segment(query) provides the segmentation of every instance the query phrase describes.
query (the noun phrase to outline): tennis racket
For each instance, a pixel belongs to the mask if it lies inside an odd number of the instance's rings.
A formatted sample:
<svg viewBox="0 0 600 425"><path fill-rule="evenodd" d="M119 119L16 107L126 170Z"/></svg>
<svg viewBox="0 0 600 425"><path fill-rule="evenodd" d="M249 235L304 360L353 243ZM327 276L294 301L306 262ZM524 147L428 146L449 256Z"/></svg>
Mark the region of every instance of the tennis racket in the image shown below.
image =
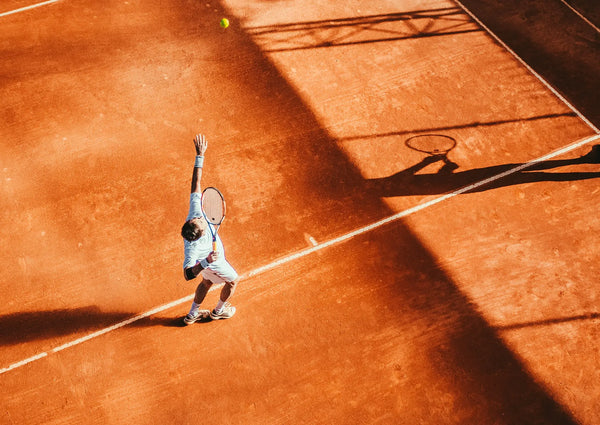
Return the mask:
<svg viewBox="0 0 600 425"><path fill-rule="evenodd" d="M213 241L213 251L217 251L217 246L216 237L220 226L225 218L226 204L223 196L219 190L213 187L208 187L202 192L201 203L202 211L206 220L209 224L209 228L211 232Z"/></svg>
<svg viewBox="0 0 600 425"><path fill-rule="evenodd" d="M437 134L423 134L411 137L405 141L405 145L411 149L431 155L437 155L446 156L456 145L456 140L449 136Z"/></svg>

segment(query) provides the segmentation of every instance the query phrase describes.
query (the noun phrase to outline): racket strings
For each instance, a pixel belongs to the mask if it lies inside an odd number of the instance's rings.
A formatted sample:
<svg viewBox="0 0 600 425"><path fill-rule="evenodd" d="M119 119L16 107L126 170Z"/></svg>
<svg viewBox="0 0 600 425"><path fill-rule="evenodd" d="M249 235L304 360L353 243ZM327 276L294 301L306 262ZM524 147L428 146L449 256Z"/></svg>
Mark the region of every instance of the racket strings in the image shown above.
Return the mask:
<svg viewBox="0 0 600 425"><path fill-rule="evenodd" d="M206 217L207 221L212 224L217 225L221 223L224 217L225 213L225 206L224 201L220 194L215 190L211 190L207 189L204 193L202 199L202 208Z"/></svg>

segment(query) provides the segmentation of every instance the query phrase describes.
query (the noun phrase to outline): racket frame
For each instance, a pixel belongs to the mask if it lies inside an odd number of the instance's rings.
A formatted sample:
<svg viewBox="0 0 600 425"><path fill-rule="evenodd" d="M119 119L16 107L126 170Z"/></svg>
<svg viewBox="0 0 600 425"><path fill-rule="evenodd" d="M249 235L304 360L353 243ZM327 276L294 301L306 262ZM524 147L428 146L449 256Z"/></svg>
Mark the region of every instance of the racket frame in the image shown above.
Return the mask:
<svg viewBox="0 0 600 425"><path fill-rule="evenodd" d="M457 144L456 140L452 137L446 135L438 134L419 134L406 139L405 144L407 147L413 150L431 155L447 155L449 151L453 149ZM450 142L451 146L447 148L443 149L435 149L429 150L420 148L412 142L424 137L434 137L446 140Z"/></svg>

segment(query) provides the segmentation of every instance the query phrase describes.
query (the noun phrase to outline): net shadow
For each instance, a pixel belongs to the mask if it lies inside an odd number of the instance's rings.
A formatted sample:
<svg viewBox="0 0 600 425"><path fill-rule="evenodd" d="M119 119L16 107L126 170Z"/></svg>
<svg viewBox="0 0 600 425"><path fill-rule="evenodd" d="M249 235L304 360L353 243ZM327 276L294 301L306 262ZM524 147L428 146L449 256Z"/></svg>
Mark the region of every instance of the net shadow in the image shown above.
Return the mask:
<svg viewBox="0 0 600 425"><path fill-rule="evenodd" d="M270 53L364 44L380 42L388 42L449 35L463 34L480 30L460 8L454 7L356 17L265 26L251 27L245 28L248 34L260 44L267 47L264 51Z"/></svg>

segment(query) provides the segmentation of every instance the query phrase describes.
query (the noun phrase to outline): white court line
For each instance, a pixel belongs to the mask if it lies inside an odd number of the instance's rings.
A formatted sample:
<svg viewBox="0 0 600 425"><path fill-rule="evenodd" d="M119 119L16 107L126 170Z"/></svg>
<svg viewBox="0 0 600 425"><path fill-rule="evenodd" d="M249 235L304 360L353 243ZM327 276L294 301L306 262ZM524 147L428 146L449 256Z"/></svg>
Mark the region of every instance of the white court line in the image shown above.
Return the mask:
<svg viewBox="0 0 600 425"><path fill-rule="evenodd" d="M10 15L22 12L43 6L58 2L59 0L49 0L43 2L24 7L1 13L0 12L0 17L4 17Z"/></svg>
<svg viewBox="0 0 600 425"><path fill-rule="evenodd" d="M596 31L600 34L600 29L589 20L581 13L567 2L568 1L562 0L560 1L567 6L569 8L576 14Z"/></svg>
<svg viewBox="0 0 600 425"><path fill-rule="evenodd" d="M49 354L46 352L42 352L44 353L41 353L23 360L12 364L9 366L0 370L0 374L1 374L25 365L29 363L39 359L47 356Z"/></svg>
<svg viewBox="0 0 600 425"><path fill-rule="evenodd" d="M454 0L467 14L491 36L506 50L513 56L533 75L543 84L557 97L565 104L583 121L598 134L600 134L600 130L580 112L564 97L551 85L543 78L505 43L480 20L467 8L458 0Z"/></svg>
<svg viewBox="0 0 600 425"><path fill-rule="evenodd" d="M596 140L600 140L600 135L596 135L578 141L551 153L510 169L504 172L464 187L453 192L436 198L388 217L335 238L274 261L240 276L242 278L250 278L316 252L346 241L356 236L364 234L415 213L457 196L475 189L548 160L576 149ZM77 345L155 314L190 301L194 298L194 293L187 296L163 305L131 318L54 348L8 366L0 370L0 375L52 354ZM216 289L223 285L211 286L211 291Z"/></svg>
<svg viewBox="0 0 600 425"><path fill-rule="evenodd" d="M194 294L192 294L187 296L163 305L131 318L111 326L92 333L88 335L75 340L52 349L50 352L55 353L79 344L125 326L132 323L140 320L178 305L191 300L194 298Z"/></svg>

